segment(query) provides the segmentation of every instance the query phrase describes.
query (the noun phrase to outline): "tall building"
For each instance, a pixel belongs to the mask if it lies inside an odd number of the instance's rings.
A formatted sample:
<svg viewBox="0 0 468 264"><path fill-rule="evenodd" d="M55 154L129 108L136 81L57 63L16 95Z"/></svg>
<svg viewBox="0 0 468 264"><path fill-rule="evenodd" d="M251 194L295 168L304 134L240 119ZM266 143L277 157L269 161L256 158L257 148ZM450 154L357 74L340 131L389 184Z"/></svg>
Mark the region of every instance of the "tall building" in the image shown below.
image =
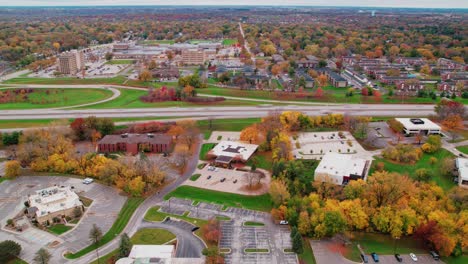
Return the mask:
<svg viewBox="0 0 468 264"><path fill-rule="evenodd" d="M75 74L79 72L84 66L84 57L83 52L75 50L74 50L62 53L58 56L59 66L59 71L64 74Z"/></svg>
<svg viewBox="0 0 468 264"><path fill-rule="evenodd" d="M203 50L193 49L186 49L182 50L182 63L188 65L199 65L204 64L205 60L205 53Z"/></svg>

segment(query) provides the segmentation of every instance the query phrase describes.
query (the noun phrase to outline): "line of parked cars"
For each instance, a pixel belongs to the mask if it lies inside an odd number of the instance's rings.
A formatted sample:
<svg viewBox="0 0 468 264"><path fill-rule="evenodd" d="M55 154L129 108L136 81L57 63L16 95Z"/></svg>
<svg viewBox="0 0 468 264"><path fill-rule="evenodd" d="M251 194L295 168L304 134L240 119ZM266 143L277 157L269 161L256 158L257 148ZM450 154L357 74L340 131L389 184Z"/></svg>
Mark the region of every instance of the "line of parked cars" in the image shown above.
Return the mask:
<svg viewBox="0 0 468 264"><path fill-rule="evenodd" d="M377 254L374 252L370 254L374 262L378 263L380 261L379 258L378 254ZM440 259L440 256L434 251L430 251L429 253L435 261ZM367 255L361 253L361 258L364 263L368 263L369 261ZM400 254L394 254L395 258L399 263L403 262L403 259ZM418 262L418 258L414 253L410 253L409 255L411 259L415 262Z"/></svg>

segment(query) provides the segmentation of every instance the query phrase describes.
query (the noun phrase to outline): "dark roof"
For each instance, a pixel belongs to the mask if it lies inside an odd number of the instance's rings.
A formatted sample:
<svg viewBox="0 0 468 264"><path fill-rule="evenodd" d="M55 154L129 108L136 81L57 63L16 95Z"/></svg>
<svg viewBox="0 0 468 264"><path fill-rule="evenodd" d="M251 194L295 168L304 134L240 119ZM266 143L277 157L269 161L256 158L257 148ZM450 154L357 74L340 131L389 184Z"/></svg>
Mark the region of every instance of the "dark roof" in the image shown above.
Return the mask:
<svg viewBox="0 0 468 264"><path fill-rule="evenodd" d="M215 161L215 162L224 163L230 163L232 161L233 157L226 156L220 155L222 156L218 156Z"/></svg>
<svg viewBox="0 0 468 264"><path fill-rule="evenodd" d="M136 144L140 143L163 144L170 144L172 140L171 136L163 134L123 134L121 135L107 135L98 142L98 144L112 144L123 143Z"/></svg>

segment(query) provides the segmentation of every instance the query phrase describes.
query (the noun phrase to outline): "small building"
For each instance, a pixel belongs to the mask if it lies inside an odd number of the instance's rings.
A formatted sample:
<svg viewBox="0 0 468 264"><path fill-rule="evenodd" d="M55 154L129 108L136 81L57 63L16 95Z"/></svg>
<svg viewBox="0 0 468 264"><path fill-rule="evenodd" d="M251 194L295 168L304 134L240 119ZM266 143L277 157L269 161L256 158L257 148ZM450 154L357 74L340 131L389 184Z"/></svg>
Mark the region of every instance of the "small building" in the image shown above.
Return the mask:
<svg viewBox="0 0 468 264"><path fill-rule="evenodd" d="M312 55L307 55L306 58L304 58L296 62L298 66L298 68L304 68L309 69L318 67L319 61L320 60L316 57Z"/></svg>
<svg viewBox="0 0 468 264"><path fill-rule="evenodd" d="M202 258L176 258L176 247L173 245L133 245L132 249L128 257L117 260L116 264L201 264L205 262Z"/></svg>
<svg viewBox="0 0 468 264"><path fill-rule="evenodd" d="M458 175L459 185L460 186L464 188L468 188L468 159L464 158L457 158L455 162L456 170L458 171Z"/></svg>
<svg viewBox="0 0 468 264"><path fill-rule="evenodd" d="M324 155L318 166L315 171L314 177L315 181L327 182L339 185L345 185L351 180L365 179L369 170L371 161L363 159L356 158L349 154L341 154L330 152Z"/></svg>
<svg viewBox="0 0 468 264"><path fill-rule="evenodd" d="M348 86L348 84L347 80L337 73L332 71L333 70L328 69L324 68L326 69L319 69L318 71L326 75L329 82L335 87L339 88L343 88Z"/></svg>
<svg viewBox="0 0 468 264"><path fill-rule="evenodd" d="M403 125L404 129L403 129L406 136L409 136L419 134L427 135L434 134L441 134L441 127L430 120L426 118L396 118L395 120L399 122Z"/></svg>
<svg viewBox="0 0 468 264"><path fill-rule="evenodd" d="M182 50L182 63L186 65L203 65L206 60L207 59L204 51L203 50L195 49L186 49Z"/></svg>
<svg viewBox="0 0 468 264"><path fill-rule="evenodd" d="M29 196L28 199L29 205L28 214L41 224L52 223L54 218L63 218L67 216L73 216L75 208L77 208L83 212L83 205L77 194L68 187L59 187L55 186L35 191L35 194Z"/></svg>
<svg viewBox="0 0 468 264"><path fill-rule="evenodd" d="M282 55L278 54L274 54L273 56L272 54L272 61L275 63L281 62L285 61Z"/></svg>
<svg viewBox="0 0 468 264"><path fill-rule="evenodd" d="M158 68L151 70L151 73L153 78L162 79L178 79L180 75L179 72L178 68L174 67L167 67L165 68Z"/></svg>
<svg viewBox="0 0 468 264"><path fill-rule="evenodd" d="M209 153L210 154L216 157L215 162L218 165L225 167L229 167L232 161L239 161L244 162L248 161L250 157L254 154L258 147L258 145L252 144L248 144L236 141L222 141L216 145Z"/></svg>
<svg viewBox="0 0 468 264"><path fill-rule="evenodd" d="M97 151L103 153L121 152L125 152L130 153L134 155L140 152L165 153L169 152L171 148L172 144L172 137L168 135L162 134L131 134L128 133L120 135L107 135L98 142Z"/></svg>

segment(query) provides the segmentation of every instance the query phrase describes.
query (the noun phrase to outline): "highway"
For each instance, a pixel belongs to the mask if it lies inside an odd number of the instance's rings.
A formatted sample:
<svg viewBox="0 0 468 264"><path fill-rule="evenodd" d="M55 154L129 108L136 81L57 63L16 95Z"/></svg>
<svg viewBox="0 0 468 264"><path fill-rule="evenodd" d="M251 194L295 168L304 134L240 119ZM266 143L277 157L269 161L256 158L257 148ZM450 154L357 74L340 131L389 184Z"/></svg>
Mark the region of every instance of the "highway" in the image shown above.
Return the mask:
<svg viewBox="0 0 468 264"><path fill-rule="evenodd" d="M309 115L324 115L330 113L340 113L353 115L374 116L427 116L434 113L434 105L404 105L376 104L346 104L344 105L294 105L274 106L270 105L256 106L222 107L193 107L187 108L181 107L159 108L143 108L121 109L83 109L79 110L63 109L45 109L23 110L4 110L0 111L0 120L42 119L56 119L86 117L93 115L99 117L110 117L114 118L129 117L180 117L185 116L218 118L236 118L263 117L272 111L299 111Z"/></svg>

